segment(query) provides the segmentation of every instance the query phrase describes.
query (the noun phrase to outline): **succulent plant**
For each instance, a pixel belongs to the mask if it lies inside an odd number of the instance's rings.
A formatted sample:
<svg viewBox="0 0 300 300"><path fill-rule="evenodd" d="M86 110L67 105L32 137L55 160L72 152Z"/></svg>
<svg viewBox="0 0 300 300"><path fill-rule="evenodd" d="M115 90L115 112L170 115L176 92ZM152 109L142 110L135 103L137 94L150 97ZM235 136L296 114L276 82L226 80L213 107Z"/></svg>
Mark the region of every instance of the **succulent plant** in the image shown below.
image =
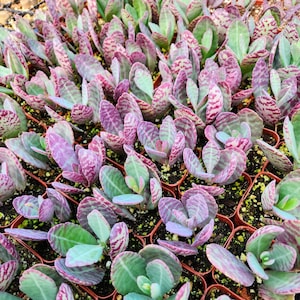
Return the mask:
<svg viewBox="0 0 300 300"><path fill-rule="evenodd" d="M212 125L207 125L204 131L206 138L210 141L214 142L219 148L236 147L240 148L246 153L261 136L263 129L263 122L261 118L252 110L245 107L236 114L231 112L222 112L217 115L216 119Z"/></svg>
<svg viewBox="0 0 300 300"><path fill-rule="evenodd" d="M38 219L42 222L51 222L55 214L58 219L62 222L69 220L71 215L71 210L67 200L63 195L54 189L50 188L46 188L47 198L43 198L40 194L37 198L31 195L24 195L14 198L13 205L17 213L28 219Z"/></svg>
<svg viewBox="0 0 300 300"><path fill-rule="evenodd" d="M15 247L15 246L4 234L0 233L0 262L1 260L0 269L0 291L5 291L13 280L17 274L19 269L19 255Z"/></svg>
<svg viewBox="0 0 300 300"><path fill-rule="evenodd" d="M285 173L292 171L294 169L298 169L300 165L299 143L300 143L298 131L299 131L300 119L300 110L298 109L290 119L287 115L284 120L283 125L283 131L285 144L291 155L293 159L292 163L285 153L261 140L257 140L257 143L264 153L272 165L277 169Z"/></svg>
<svg viewBox="0 0 300 300"><path fill-rule="evenodd" d="M289 173L276 185L276 180L273 180L267 185L262 194L261 197L262 206L265 211L270 211L274 214L285 220L291 220L300 219L300 201L299 192L300 168Z"/></svg>
<svg viewBox="0 0 300 300"><path fill-rule="evenodd" d="M276 295L283 296L294 295L299 292L299 288L300 274L296 272L295 268L297 259L297 253L294 247L298 247L298 244L289 245L281 240L285 240L285 229L280 226L272 225L267 225L258 229L251 235L246 244L246 253L248 266L234 256L231 252L219 245L215 244L211 244L207 245L206 252L208 258L213 265L220 271L233 280L245 286L252 286L256 276L260 277L263 281L261 288L263 293L269 296L263 299L269 299Z"/></svg>
<svg viewBox="0 0 300 300"><path fill-rule="evenodd" d="M4 140L8 138L16 137L20 133L27 130L27 123L25 115L20 106L17 102L7 95L3 93L0 93L0 120L1 124L0 128L0 138Z"/></svg>
<svg viewBox="0 0 300 300"><path fill-rule="evenodd" d="M208 183L216 183L220 184L225 185L232 183L238 179L246 168L246 162L247 158L245 152L236 146L232 146L224 149L220 149L214 142L210 141L203 147L201 157L201 161L191 149L185 148L183 152L183 159L186 167L189 173L196 177L204 180Z"/></svg>
<svg viewBox="0 0 300 300"><path fill-rule="evenodd" d="M4 147L0 147L0 164L1 162L0 171L0 205L2 205L2 202L8 199L13 195L15 191L23 191L26 186L26 176L25 171L16 156L8 149Z"/></svg>
<svg viewBox="0 0 300 300"><path fill-rule="evenodd" d="M154 209L157 205L159 200L162 196L162 189L160 180L155 170L146 164L134 154L128 154L128 155L124 164L125 176L116 168L112 166L103 166L100 170L99 176L101 185L104 193L114 204L127 206L128 205L139 205L141 209Z"/></svg>
<svg viewBox="0 0 300 300"><path fill-rule="evenodd" d="M143 121L139 122L137 128L137 135L139 140L144 147L145 150L152 160L156 161L162 164L170 165L171 166L182 158L183 149L187 147L193 149L195 149L197 137L196 128L193 122L184 117L173 120L171 116L166 116L162 121L159 130L156 125L151 122Z"/></svg>
<svg viewBox="0 0 300 300"><path fill-rule="evenodd" d="M166 230L172 234L178 235L179 237L190 238L193 240L192 244L183 240L175 241L158 239L157 243L178 255L188 256L189 255L194 255L198 253L198 246L200 246L207 242L213 233L214 225L214 220L216 216L218 208L216 201L211 193L215 194L219 194L223 192L223 190L213 186L211 190L207 190L206 187L194 185L194 186L185 192L180 200L172 197L165 197L161 198L158 205L160 217L166 226Z"/></svg>
<svg viewBox="0 0 300 300"><path fill-rule="evenodd" d="M158 245L147 245L137 253L130 251L125 251L117 255L113 261L111 267L111 276L112 282L117 291L127 300L134 299L152 299L159 300L163 299L164 295L170 291L178 283L182 270L182 268L178 259L172 252ZM188 299L188 293L186 293L179 299ZM184 289L188 289L187 284Z"/></svg>
<svg viewBox="0 0 300 300"><path fill-rule="evenodd" d="M89 186L97 180L100 168L103 164L105 159L105 147L103 142L99 136L95 136L89 144L87 149L77 144L74 151L74 135L71 126L65 121L60 121L53 126L48 128L45 136L47 147L49 150L51 156L62 170L62 176L71 181L81 183L85 186Z"/></svg>

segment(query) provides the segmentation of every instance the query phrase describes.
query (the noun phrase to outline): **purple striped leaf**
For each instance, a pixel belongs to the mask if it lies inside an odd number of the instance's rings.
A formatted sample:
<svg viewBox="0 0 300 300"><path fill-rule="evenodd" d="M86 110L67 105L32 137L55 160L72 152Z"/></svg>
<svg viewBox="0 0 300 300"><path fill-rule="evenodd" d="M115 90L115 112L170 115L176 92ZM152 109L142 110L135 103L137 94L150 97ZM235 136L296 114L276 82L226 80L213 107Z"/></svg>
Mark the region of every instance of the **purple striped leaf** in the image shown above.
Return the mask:
<svg viewBox="0 0 300 300"><path fill-rule="evenodd" d="M193 230L185 226L175 222L169 221L166 224L166 230L174 234L184 237L191 237L193 233ZM174 209L173 212L175 211Z"/></svg>
<svg viewBox="0 0 300 300"><path fill-rule="evenodd" d="M137 116L137 117L139 120L143 120L143 117L141 111L132 94L125 92L118 98L118 101L116 105L117 110L118 110L121 117L123 119L125 118L126 114L131 113L132 113Z"/></svg>
<svg viewBox="0 0 300 300"><path fill-rule="evenodd" d="M241 67L246 67L250 65L254 65L258 60L262 58L262 59L266 59L269 55L269 51L265 49L261 49L261 50L256 51L252 53L247 54L243 60L242 59Z"/></svg>
<svg viewBox="0 0 300 300"><path fill-rule="evenodd" d="M262 36L268 36L272 38L274 38L276 34L277 36L278 30L278 26L276 21L274 17L273 16L269 16L267 17L261 18L257 23L254 30L252 35L252 39L254 40Z"/></svg>
<svg viewBox="0 0 300 300"><path fill-rule="evenodd" d="M172 117L170 116L166 116L162 121L162 123L159 130L159 139L164 142L165 141L167 145L166 153L167 152L169 152L174 143L176 134L176 130L175 123Z"/></svg>
<svg viewBox="0 0 300 300"><path fill-rule="evenodd" d="M171 251L177 255L185 256L196 255L198 254L198 249L195 247L186 243L187 242L177 241L171 241L158 239L157 241L159 245Z"/></svg>
<svg viewBox="0 0 300 300"><path fill-rule="evenodd" d="M98 209L105 218L107 221L111 226L117 222L117 218L115 213L113 209L111 208L114 204L110 204L110 206L107 205L108 200L106 200L107 202L103 201L104 197L104 196L101 195L101 200L99 195L96 197L86 197L80 201L80 202L77 209L77 214L76 216L81 226L85 229L91 231L91 229L89 225L88 226L88 221L87 217L89 213L93 211L94 209Z"/></svg>
<svg viewBox="0 0 300 300"><path fill-rule="evenodd" d="M62 174L62 177L70 181L74 182L79 183L85 186L89 186L88 185L86 178L80 173L75 172L71 171L64 171L60 174Z"/></svg>
<svg viewBox="0 0 300 300"><path fill-rule="evenodd" d="M287 173L293 170L293 166L292 162L288 159L288 157L279 150L262 140L256 140L257 143L264 153L264 154L273 166L277 169Z"/></svg>
<svg viewBox="0 0 300 300"><path fill-rule="evenodd" d="M272 209L276 202L276 180L272 180L266 187L263 192L261 196L261 200L262 206L264 210L272 210Z"/></svg>
<svg viewBox="0 0 300 300"><path fill-rule="evenodd" d="M151 204L153 204L149 207L156 207L158 203L162 196L162 189L161 182L155 178L151 178L150 181L150 188Z"/></svg>
<svg viewBox="0 0 300 300"><path fill-rule="evenodd" d="M202 228L200 232L195 235L194 240L192 244L192 246L197 247L202 245L208 241L212 235L213 234L214 226L214 219L211 219L208 224L207 224Z"/></svg>
<svg viewBox="0 0 300 300"><path fill-rule="evenodd" d="M72 77L73 73L73 71L71 61L65 49L63 44L57 39L54 39L53 42L53 48L55 55L56 58L60 66L67 72L68 76Z"/></svg>
<svg viewBox="0 0 300 300"><path fill-rule="evenodd" d="M158 204L158 208L160 216L164 224L165 224L170 221L176 221L176 219L173 215L173 210L176 210L186 214L185 208L184 207L180 200L177 199L172 197L162 197L159 202Z"/></svg>
<svg viewBox="0 0 300 300"><path fill-rule="evenodd" d="M112 228L110 234L109 242L110 246L110 250L109 254L112 261L119 253L124 252L127 247L129 242L129 232L126 223L122 222L117 222Z"/></svg>
<svg viewBox="0 0 300 300"><path fill-rule="evenodd" d="M11 191L12 189L12 182L10 181L12 180L16 190L21 191L25 190L26 184L26 175L24 170L21 164L18 159L13 153L13 152L8 149L4 147L0 147L0 162L2 165L1 167L3 168L3 163L5 163L7 170L2 178L4 182L5 186L4 191ZM9 180L10 179L5 176L10 176L11 180Z"/></svg>
<svg viewBox="0 0 300 300"><path fill-rule="evenodd" d="M118 135L120 134L118 133L123 131L123 122L118 111L113 104L108 101L103 99L100 103L100 120L102 125L104 129L110 133L117 135Z"/></svg>
<svg viewBox="0 0 300 300"><path fill-rule="evenodd" d="M64 193L71 194L76 194L83 193L83 190L70 185L59 182L52 182L51 185L57 190Z"/></svg>
<svg viewBox="0 0 300 300"><path fill-rule="evenodd" d="M176 294L175 300L188 300L189 298L189 297L191 290L191 286L189 282L185 282L187 283L183 284Z"/></svg>
<svg viewBox="0 0 300 300"><path fill-rule="evenodd" d="M96 137L95 135L89 144L88 147L89 150L94 151L98 156L99 161L100 159L101 165L104 164L106 157L106 149L103 141L97 134Z"/></svg>
<svg viewBox="0 0 300 300"><path fill-rule="evenodd" d="M126 138L122 137L112 134L111 133L102 131L100 134L101 137L107 146L109 148L118 153L122 153L123 151L123 147L126 142Z"/></svg>
<svg viewBox="0 0 300 300"><path fill-rule="evenodd" d="M140 32L136 34L136 42L141 48L146 57L146 64L150 71L151 72L153 72L156 66L157 57L156 53L156 49L155 45L151 39L144 34Z"/></svg>
<svg viewBox="0 0 300 300"><path fill-rule="evenodd" d="M1 259L4 263L4 261L14 260L19 261L20 258L15 246L3 233L0 233L0 255Z"/></svg>
<svg viewBox="0 0 300 300"><path fill-rule="evenodd" d="M254 276L250 270L243 262L236 258L237 257L223 247L217 244L211 243L206 246L206 254L208 259L218 270L231 279L245 286L251 286L254 281Z"/></svg>
<svg viewBox="0 0 300 300"><path fill-rule="evenodd" d="M14 198L13 203L14 208L17 212L19 214L26 218L31 219L38 219L39 217L39 199L36 197L29 195L25 195Z"/></svg>
<svg viewBox="0 0 300 300"><path fill-rule="evenodd" d="M47 232L42 231L38 230L25 229L19 228L7 228L6 227L5 232L14 237L18 239L25 240L34 241L38 241L47 240Z"/></svg>
<svg viewBox="0 0 300 300"><path fill-rule="evenodd" d="M81 77L85 79L89 82L93 80L97 74L103 73L104 70L101 64L97 59L90 55L84 54L77 54L74 58L74 62L77 70Z"/></svg>
<svg viewBox="0 0 300 300"><path fill-rule="evenodd" d="M211 84L209 88L208 101L207 100L206 115L206 123L208 124L212 123L218 114L222 111L223 105L223 95L219 87L215 84Z"/></svg>
<svg viewBox="0 0 300 300"><path fill-rule="evenodd" d="M75 103L77 104L74 104L71 110L71 117L73 121L77 124L84 124L87 122L88 122L93 119L94 112L92 107L87 106L79 103Z"/></svg>
<svg viewBox="0 0 300 300"><path fill-rule="evenodd" d="M104 270L98 267L93 265L89 266L77 267L67 267L66 264L66 259L62 258L60 258L55 260L54 266L55 266L57 272L64 278L76 284L87 286L90 286L99 284L102 280L104 276Z"/></svg>
<svg viewBox="0 0 300 300"><path fill-rule="evenodd" d="M260 96L255 99L255 107L256 111L264 121L265 123L270 124L274 124L278 122L281 116L281 113L279 108L277 105L275 100L270 96L266 94L267 95Z"/></svg>
<svg viewBox="0 0 300 300"><path fill-rule="evenodd" d="M136 139L136 133L137 127L139 123L139 119L137 115L133 113L129 113L125 115L124 120L124 132L123 130L125 142L128 145L133 145Z"/></svg>
<svg viewBox="0 0 300 300"><path fill-rule="evenodd" d="M156 125L150 122L146 121L141 121L138 126L137 129L137 134L138 138L142 145L150 147L154 149L156 148L156 141L158 141L159 137L159 130Z"/></svg>
<svg viewBox="0 0 300 300"><path fill-rule="evenodd" d="M172 146L169 156L169 165L171 166L175 163L180 159L182 158L182 154L185 147L186 147L185 143L185 139L184 132L183 134L180 130L175 136L175 139Z"/></svg>
<svg viewBox="0 0 300 300"><path fill-rule="evenodd" d="M187 83L187 79L188 79L185 71L184 70L180 70L177 76L173 85L172 91L172 95L181 103L185 105L188 103L186 103L187 95L187 91L186 87Z"/></svg>
<svg viewBox="0 0 300 300"><path fill-rule="evenodd" d="M197 137L197 133L195 124L189 119L185 117L179 117L174 120L175 124L177 130L182 132L185 138L185 147L187 148L191 148L192 150L196 147Z"/></svg>
<svg viewBox="0 0 300 300"><path fill-rule="evenodd" d="M71 103L72 105L81 103L82 99L82 97L81 93L79 89L74 82L65 77L61 77L60 79L59 77L58 85L60 97Z"/></svg>
<svg viewBox="0 0 300 300"><path fill-rule="evenodd" d="M55 210L55 208L53 202L48 198L44 199L43 199L39 206L38 217L39 221L44 222L51 222L53 218ZM39 197L41 197L40 195Z"/></svg>
<svg viewBox="0 0 300 300"><path fill-rule="evenodd" d="M60 286L58 291L56 295L56 300L74 300L74 298L72 290L68 284L64 283L63 282Z"/></svg>
<svg viewBox="0 0 300 300"><path fill-rule="evenodd" d="M207 142L205 146L203 147L202 152L202 159L207 171L207 173L213 173L214 169L219 162L220 160L221 154L220 150L215 144L211 142Z"/></svg>
<svg viewBox="0 0 300 300"><path fill-rule="evenodd" d="M20 119L16 113L12 111L3 109L0 109L0 135L3 139L10 138L17 136L21 131L21 123Z"/></svg>
<svg viewBox="0 0 300 300"><path fill-rule="evenodd" d="M253 91L253 88L249 88L249 89L239 91L232 95L232 104L233 106L237 106L239 104L244 100L248 98L252 95Z"/></svg>
<svg viewBox="0 0 300 300"><path fill-rule="evenodd" d="M159 87L154 91L153 99L152 100L152 106L156 116L158 117L162 115L166 112L170 105L169 98L170 93L171 95L172 88L172 84L168 82L164 82L166 83L161 83Z"/></svg>
<svg viewBox="0 0 300 300"><path fill-rule="evenodd" d="M10 198L14 193L16 191L16 187L14 182L12 178L8 175L4 174L0 174L0 206L1 206L3 201Z"/></svg>
<svg viewBox="0 0 300 300"><path fill-rule="evenodd" d="M114 91L113 97L116 101L121 97L123 93L125 93L129 92L130 84L130 83L128 79L124 79L118 83Z"/></svg>
<svg viewBox="0 0 300 300"><path fill-rule="evenodd" d="M9 260L11 261L3 262L0 266L0 291L5 291L11 283L16 275L18 270L19 265L18 261L14 260Z"/></svg>

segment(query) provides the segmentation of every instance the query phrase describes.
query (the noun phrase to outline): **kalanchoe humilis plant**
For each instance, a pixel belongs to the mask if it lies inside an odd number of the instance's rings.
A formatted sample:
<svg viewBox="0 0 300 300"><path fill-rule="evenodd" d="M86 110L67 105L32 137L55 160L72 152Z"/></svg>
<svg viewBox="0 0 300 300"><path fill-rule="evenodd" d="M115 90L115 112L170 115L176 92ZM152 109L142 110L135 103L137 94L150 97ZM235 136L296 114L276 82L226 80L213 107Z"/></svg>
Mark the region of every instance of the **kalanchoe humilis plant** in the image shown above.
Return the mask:
<svg viewBox="0 0 300 300"><path fill-rule="evenodd" d="M54 267L44 264L37 264L25 270L20 278L20 290L33 300L50 300L63 299L74 300L73 292L71 288L68 284L64 283L65 280L57 273Z"/></svg>
<svg viewBox="0 0 300 300"><path fill-rule="evenodd" d="M213 233L214 225L214 220L216 216L218 208L215 198L212 194L220 194L224 190L217 187L211 187L211 189L206 189L206 187L194 185L193 187L186 191L181 198L181 200L171 197L164 197L160 199L158 207L160 216L163 222L166 226L166 230L171 233L187 239L193 239L192 243L182 239L178 241L166 240L158 239L158 243L178 255L188 256L189 255L195 255L199 252L197 247L202 245L207 242Z"/></svg>
<svg viewBox="0 0 300 300"><path fill-rule="evenodd" d="M3 93L0 93L0 138L4 140L8 138L15 137L20 133L27 130L27 121L24 113L21 107L17 102L7 95Z"/></svg>
<svg viewBox="0 0 300 300"><path fill-rule="evenodd" d="M153 209L157 206L158 202L162 196L162 188L160 180L155 170L150 166L146 164L134 154L129 154L124 164L125 176L116 168L112 166L103 166L100 170L99 176L101 185L105 194L114 204L127 206L138 205L142 209Z"/></svg>
<svg viewBox="0 0 300 300"><path fill-rule="evenodd" d="M123 93L118 100L116 107L110 102L106 100L102 100L100 104L100 118L101 124L104 129L100 134L102 139L108 146L108 147L117 152L123 152L123 145L133 146L136 139L136 132L139 122L143 120L142 114L139 107L134 99L131 95L127 93Z"/></svg>
<svg viewBox="0 0 300 300"><path fill-rule="evenodd" d="M220 271L233 280L245 286L252 286L256 276L261 278L263 282L262 287L263 294L268 296L262 299L276 299L275 295L283 296L294 295L300 291L300 275L294 268L297 258L297 253L295 249L296 245L289 245L283 242L279 241L279 237L285 235L285 229L279 226L273 225L267 225L258 229L251 235L246 244L247 262L248 266L234 256L231 252L219 245L215 244L211 244L207 245L206 252L209 261ZM278 298L282 300L287 298Z"/></svg>
<svg viewBox="0 0 300 300"><path fill-rule="evenodd" d="M219 67L218 64L210 58L206 60L204 68L201 71L198 77L198 85L189 77L186 83L186 92L192 107L191 108L179 102L179 100L172 96L168 98L176 108L175 115L176 117L185 116L191 119L195 124L198 131L203 130L206 124L211 124L219 113L223 111L231 111L232 95L231 87L226 79L227 74L224 67Z"/></svg>
<svg viewBox="0 0 300 300"><path fill-rule="evenodd" d="M257 112L263 119L266 124L275 124L280 120L291 114L299 101L297 94L297 77L299 74L299 69L295 74L293 66L285 71L280 72L280 70L271 69L270 71L264 59L259 59L256 64L253 70L252 86L255 99L255 108ZM270 85L273 96L269 94L269 85Z"/></svg>
<svg viewBox="0 0 300 300"><path fill-rule="evenodd" d="M70 219L71 215L71 210L67 200L63 195L54 189L50 188L46 189L47 196L44 199L40 194L37 198L31 195L24 195L14 198L13 205L16 211L21 215L26 218L31 219L38 219L42 222L51 222L54 216L54 215L58 218L60 222L64 222Z"/></svg>
<svg viewBox="0 0 300 300"><path fill-rule="evenodd" d="M266 187L263 192L261 198L262 206L265 211L270 211L284 220L291 220L300 219L300 192L299 188L300 176L300 168L289 173L276 185L276 180L272 180Z"/></svg>
<svg viewBox="0 0 300 300"><path fill-rule="evenodd" d="M124 4L123 0L116 0L118 1L110 0L97 0L97 7L98 11L103 19L106 21L110 21L113 17L114 15L118 17L120 17L121 13L121 9L123 8Z"/></svg>
<svg viewBox="0 0 300 300"><path fill-rule="evenodd" d="M62 176L71 181L80 183L86 186L91 186L98 178L99 171L105 160L105 147L103 142L99 136L95 136L89 144L87 150L80 145L76 145L74 150L74 135L71 126L65 121L60 121L53 126L48 128L45 139L51 156L62 170Z"/></svg>
<svg viewBox="0 0 300 300"><path fill-rule="evenodd" d="M299 149L300 141L299 133L300 123L300 109L289 119L288 115L283 122L283 127L284 141L287 148L293 159L293 162L288 158L286 154L282 152L278 149L261 140L257 140L257 143L264 153L272 165L277 169L285 173L289 172L300 167L300 153Z"/></svg>
<svg viewBox="0 0 300 300"><path fill-rule="evenodd" d="M159 163L171 166L182 159L182 153L184 148L189 148L193 150L196 146L197 136L196 128L193 122L187 118L183 117L173 120L171 116L166 116L162 121L162 123L159 128L151 122L145 121L138 122L137 131L138 138L145 150L152 160L159 162Z"/></svg>
<svg viewBox="0 0 300 300"><path fill-rule="evenodd" d="M262 133L264 125L262 120L255 111L247 108L244 108L236 114L232 112L222 112L218 114L213 124L211 125L207 125L204 130L205 136L208 140L213 142L221 149L234 146L239 148L245 152L249 150L256 141L257 139L261 138Z"/></svg>
<svg viewBox="0 0 300 300"><path fill-rule="evenodd" d="M130 251L125 251L117 255L113 261L111 267L111 276L112 282L118 293L124 296L124 300L143 299L148 300L152 299L157 300L162 300L164 297L179 281L182 270L181 264L176 256L168 250L158 245L147 245L137 253ZM183 290L179 290L181 297L170 299L188 299L189 290L186 284ZM181 294L184 290L186 293Z"/></svg>
<svg viewBox="0 0 300 300"><path fill-rule="evenodd" d="M205 144L202 150L201 157L201 161L191 149L185 148L183 152L183 159L187 169L190 174L205 181L210 184L215 183L225 185L232 183L238 179L246 168L247 157L244 151L239 148L235 146L232 146L224 149L220 149L214 142L210 141Z"/></svg>
<svg viewBox="0 0 300 300"><path fill-rule="evenodd" d="M13 195L15 191L23 191L26 186L26 176L25 171L17 158L13 153L13 152L6 148L0 146L0 164L1 162L0 169L0 207L2 204L2 202L8 199Z"/></svg>
<svg viewBox="0 0 300 300"><path fill-rule="evenodd" d="M0 263L1 261L0 268L0 291L5 291L8 287L15 277L18 271L19 265L19 255L15 247L15 246L4 234L0 233Z"/></svg>
<svg viewBox="0 0 300 300"><path fill-rule="evenodd" d="M46 151L46 147L45 138L39 134L35 132L31 131L32 132L24 132L18 137L7 139L4 144L17 156L27 163L37 168L44 169L46 170L51 168L49 165L50 161L48 155Z"/></svg>
<svg viewBox="0 0 300 300"><path fill-rule="evenodd" d="M123 222L116 223L111 227L108 222L99 210L93 209L87 216L87 222L93 234L79 225L68 222L56 225L49 230L48 235L48 240L52 248L60 254L63 258L56 259L55 264L56 271L62 276L68 280L75 283L85 285L94 285L100 283L104 275L104 270L96 264L101 261L108 253L112 259L119 253L125 250L128 244L129 238L127 225ZM110 247L108 251L108 242Z"/></svg>

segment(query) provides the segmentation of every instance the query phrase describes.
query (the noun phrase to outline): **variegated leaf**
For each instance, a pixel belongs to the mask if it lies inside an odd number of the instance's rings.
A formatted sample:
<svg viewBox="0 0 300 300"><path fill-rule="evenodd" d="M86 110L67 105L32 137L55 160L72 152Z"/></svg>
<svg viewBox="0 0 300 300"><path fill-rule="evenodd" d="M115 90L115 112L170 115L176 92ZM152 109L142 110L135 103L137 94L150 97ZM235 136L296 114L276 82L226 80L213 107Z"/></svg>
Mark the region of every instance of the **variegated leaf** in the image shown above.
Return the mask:
<svg viewBox="0 0 300 300"><path fill-rule="evenodd" d="M59 288L58 292L56 296L56 300L74 300L74 298L72 290L68 284L64 283L62 283Z"/></svg>
<svg viewBox="0 0 300 300"><path fill-rule="evenodd" d="M127 248L129 241L129 234L127 225L123 222L118 222L112 227L109 240L110 242L110 250L109 254L111 259L113 260L116 256L118 254L122 252Z"/></svg>
<svg viewBox="0 0 300 300"><path fill-rule="evenodd" d="M281 114L280 110L277 105L275 100L268 95L262 95L264 96L260 96L255 99L255 107L256 111L264 121L265 123L270 124L274 124L278 122L281 116Z"/></svg>
<svg viewBox="0 0 300 300"><path fill-rule="evenodd" d="M18 213L26 218L31 219L38 219L39 217L39 203L38 198L30 195L25 195L14 198L13 203L13 205L15 209Z"/></svg>

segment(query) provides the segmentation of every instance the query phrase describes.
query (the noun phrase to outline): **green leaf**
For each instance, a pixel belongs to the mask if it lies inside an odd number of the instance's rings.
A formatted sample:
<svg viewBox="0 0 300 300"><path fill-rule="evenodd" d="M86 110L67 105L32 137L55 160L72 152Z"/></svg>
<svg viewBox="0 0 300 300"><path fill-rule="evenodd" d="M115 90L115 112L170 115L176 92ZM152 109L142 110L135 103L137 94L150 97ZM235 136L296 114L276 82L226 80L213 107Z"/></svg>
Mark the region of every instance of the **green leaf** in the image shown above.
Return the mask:
<svg viewBox="0 0 300 300"><path fill-rule="evenodd" d="M111 228L109 224L105 218L100 211L99 211L95 209L89 213L87 217L88 223L91 228L100 240L101 242L106 244L106 243L109 238L111 230Z"/></svg>
<svg viewBox="0 0 300 300"><path fill-rule="evenodd" d="M286 67L290 65L291 57L291 51L290 44L287 38L283 36L282 35L279 41L279 53L280 61L283 67Z"/></svg>
<svg viewBox="0 0 300 300"><path fill-rule="evenodd" d="M69 267L79 267L91 265L99 261L100 261L102 255L103 249L103 247L99 245L77 245L68 250L68 251L66 255L66 266Z"/></svg>
<svg viewBox="0 0 300 300"><path fill-rule="evenodd" d="M147 168L139 158L134 155L128 155L126 160L124 164L126 175L133 178L137 186L138 190L134 190L134 192L139 193L149 184L149 173ZM141 182L140 180L141 177L143 180L142 182L144 183L142 187L138 184ZM131 189L132 187L128 185Z"/></svg>
<svg viewBox="0 0 300 300"><path fill-rule="evenodd" d="M231 23L231 24L228 30L228 40L227 44L230 48L236 55L239 62L241 63L241 62L246 55L247 53L250 41L250 36L248 28L246 24L240 20L236 20Z"/></svg>
<svg viewBox="0 0 300 300"><path fill-rule="evenodd" d="M27 269L23 273L20 279L20 290L23 292L33 300L55 300L58 289L53 279L47 276L41 272L37 270Z"/></svg>
<svg viewBox="0 0 300 300"><path fill-rule="evenodd" d="M137 277L137 284L141 291L145 294L149 296L151 295L151 286L152 282L145 276L142 275Z"/></svg>
<svg viewBox="0 0 300 300"><path fill-rule="evenodd" d="M4 292L0 291L0 300L22 300L22 298L17 297L6 292Z"/></svg>
<svg viewBox="0 0 300 300"><path fill-rule="evenodd" d="M165 5L164 5L161 10L160 12L159 21L159 26L162 34L168 39L168 43L170 44L173 38L175 30L176 24L175 18L173 14L169 8Z"/></svg>
<svg viewBox="0 0 300 300"><path fill-rule="evenodd" d="M126 194L130 194L132 192L128 187L122 174L119 170L114 167L110 166L103 166L100 170L100 176L99 174L101 184L105 194L111 199L115 196Z"/></svg>
<svg viewBox="0 0 300 300"><path fill-rule="evenodd" d="M65 256L70 248L74 247L76 245L88 244L91 245L96 245L98 244L95 238L88 231L84 229L79 225L68 222L56 225L51 228L48 233L48 239L51 247L61 255Z"/></svg>
<svg viewBox="0 0 300 300"><path fill-rule="evenodd" d="M150 73L145 71L146 70L138 69L135 71L134 82L139 89L145 93L146 93L146 95L152 99L153 97L153 81Z"/></svg>
<svg viewBox="0 0 300 300"><path fill-rule="evenodd" d="M129 251L125 251L117 255L113 261L111 267L111 277L112 283L116 289L120 294L125 295L131 292L134 292L140 294L141 292L137 284L137 279L140 275L146 276L145 267L146 269L146 263L144 259L137 253Z"/></svg>

